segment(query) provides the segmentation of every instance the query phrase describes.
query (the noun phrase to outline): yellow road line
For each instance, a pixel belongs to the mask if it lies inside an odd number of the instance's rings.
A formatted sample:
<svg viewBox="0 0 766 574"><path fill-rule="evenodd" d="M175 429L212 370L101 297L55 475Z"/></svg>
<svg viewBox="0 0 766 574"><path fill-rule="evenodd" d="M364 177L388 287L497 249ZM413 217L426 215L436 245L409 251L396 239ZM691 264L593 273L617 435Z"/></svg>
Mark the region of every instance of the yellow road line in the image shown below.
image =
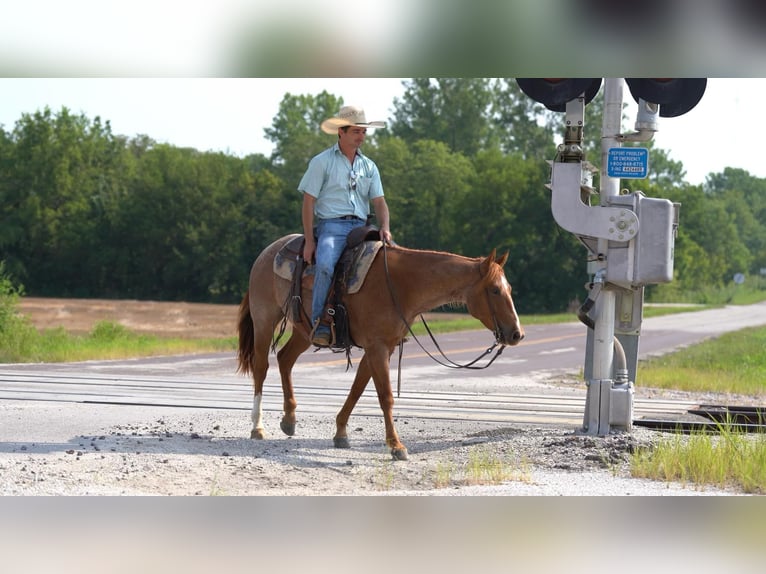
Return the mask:
<svg viewBox="0 0 766 574"><path fill-rule="evenodd" d="M553 342L563 341L569 339L583 337L582 333L574 334L537 339L533 341L526 342L524 341L519 344L519 346L530 346ZM344 365L348 362L344 357L343 359L306 363L295 364L300 367L328 366ZM487 347L470 347L472 348L454 349L449 352L455 354L462 353L474 353L486 350ZM423 358L428 356L424 351L416 354L408 354L406 358ZM352 365L356 366L361 358L351 358Z"/></svg>

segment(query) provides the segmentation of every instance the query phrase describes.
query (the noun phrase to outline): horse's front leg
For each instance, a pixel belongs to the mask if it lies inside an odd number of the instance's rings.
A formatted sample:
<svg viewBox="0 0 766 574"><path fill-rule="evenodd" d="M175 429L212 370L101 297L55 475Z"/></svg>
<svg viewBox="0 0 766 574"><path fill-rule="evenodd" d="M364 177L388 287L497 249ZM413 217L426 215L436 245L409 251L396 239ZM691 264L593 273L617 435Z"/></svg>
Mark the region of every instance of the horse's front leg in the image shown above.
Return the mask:
<svg viewBox="0 0 766 574"><path fill-rule="evenodd" d="M284 346L277 354L277 360L279 368L283 391L283 408L284 412L283 417L280 423L280 427L285 434L289 436L293 436L295 432L296 422L296 414L297 403L294 396L294 392L291 375L293 367L298 358L310 345L308 340L294 332L288 341Z"/></svg>
<svg viewBox="0 0 766 574"><path fill-rule="evenodd" d="M367 357L384 419L386 435L386 444L391 450L392 457L396 460L408 460L407 449L400 441L394 426L393 413L394 400L391 385L389 371L389 362L393 349L389 349L382 345L377 345L373 347L365 349L365 356Z"/></svg>
<svg viewBox="0 0 766 574"><path fill-rule="evenodd" d="M336 418L336 433L333 440L335 448L350 448L347 431L347 425L351 414L361 395L365 389L371 377L371 373L366 354L364 354L361 359L351 388L348 396L342 408L339 412Z"/></svg>

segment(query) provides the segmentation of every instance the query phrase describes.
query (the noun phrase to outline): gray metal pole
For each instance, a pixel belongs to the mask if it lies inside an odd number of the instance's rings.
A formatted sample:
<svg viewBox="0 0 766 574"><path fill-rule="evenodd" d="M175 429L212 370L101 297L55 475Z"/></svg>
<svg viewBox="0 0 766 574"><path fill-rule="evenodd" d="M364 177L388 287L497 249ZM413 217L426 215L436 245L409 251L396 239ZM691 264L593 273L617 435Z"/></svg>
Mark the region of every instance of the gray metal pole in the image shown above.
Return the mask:
<svg viewBox="0 0 766 574"><path fill-rule="evenodd" d="M602 132L600 186L600 206L608 206L610 196L619 195L620 180L607 176L607 158L609 149L621 145L620 139L623 93L623 80L619 78L605 78L603 125ZM601 292L600 301L601 305L595 322L594 337L594 363L593 378L599 380L612 379L615 312L615 295L613 291L606 289ZM600 238L598 242L598 252L605 255L608 251L608 240ZM605 272L607 263L603 261L603 269Z"/></svg>
<svg viewBox="0 0 766 574"><path fill-rule="evenodd" d="M613 378L615 307L616 298L615 292L609 289L603 289L596 304L596 315L594 323L591 378L588 382L585 419L584 423L586 434L604 436L610 432L611 393ZM602 132L602 151L600 179L600 203L602 207L608 206L610 197L619 195L620 180L607 176L607 165L608 149L621 146L620 140L623 94L623 80L619 78L605 78L604 105ZM594 282L605 282L607 262L604 258L594 274ZM606 255L608 251L608 239L599 238L597 244L598 253Z"/></svg>

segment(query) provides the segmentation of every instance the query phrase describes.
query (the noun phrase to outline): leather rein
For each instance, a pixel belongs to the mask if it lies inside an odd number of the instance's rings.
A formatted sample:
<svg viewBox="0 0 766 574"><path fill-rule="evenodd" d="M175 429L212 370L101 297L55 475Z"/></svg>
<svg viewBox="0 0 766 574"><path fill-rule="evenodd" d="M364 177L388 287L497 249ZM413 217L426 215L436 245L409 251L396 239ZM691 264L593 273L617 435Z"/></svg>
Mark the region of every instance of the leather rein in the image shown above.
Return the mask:
<svg viewBox="0 0 766 574"><path fill-rule="evenodd" d="M407 328L408 332L426 354L437 363L448 368L481 370L487 368L498 358L505 348L500 342L500 331L491 297L486 289L485 290L494 325L494 331L495 343L473 360L464 364L458 363L447 357L436 340L425 319L421 313L420 316L427 333L441 356L444 360L439 359L425 348L413 331L411 326L404 316L390 277L387 255L387 247L385 241L382 248L387 285L394 305L400 318ZM404 339L399 343L399 377L397 389L398 395L400 390L401 366L402 354ZM477 366L476 363L493 352L499 346L495 354L485 365Z"/></svg>

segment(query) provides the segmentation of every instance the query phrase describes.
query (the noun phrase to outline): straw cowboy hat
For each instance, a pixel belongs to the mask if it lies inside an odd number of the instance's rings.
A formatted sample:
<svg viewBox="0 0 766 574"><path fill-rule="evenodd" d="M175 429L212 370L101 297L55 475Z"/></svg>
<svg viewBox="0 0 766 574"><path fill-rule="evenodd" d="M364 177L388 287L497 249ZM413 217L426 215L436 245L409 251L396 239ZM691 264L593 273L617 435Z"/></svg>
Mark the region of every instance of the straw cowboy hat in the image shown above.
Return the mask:
<svg viewBox="0 0 766 574"><path fill-rule="evenodd" d="M379 121L367 122L364 110L362 108L354 106L343 106L335 117L332 117L322 122L321 129L328 134L337 134L338 129L345 126L356 126L368 128L385 128L385 122Z"/></svg>

